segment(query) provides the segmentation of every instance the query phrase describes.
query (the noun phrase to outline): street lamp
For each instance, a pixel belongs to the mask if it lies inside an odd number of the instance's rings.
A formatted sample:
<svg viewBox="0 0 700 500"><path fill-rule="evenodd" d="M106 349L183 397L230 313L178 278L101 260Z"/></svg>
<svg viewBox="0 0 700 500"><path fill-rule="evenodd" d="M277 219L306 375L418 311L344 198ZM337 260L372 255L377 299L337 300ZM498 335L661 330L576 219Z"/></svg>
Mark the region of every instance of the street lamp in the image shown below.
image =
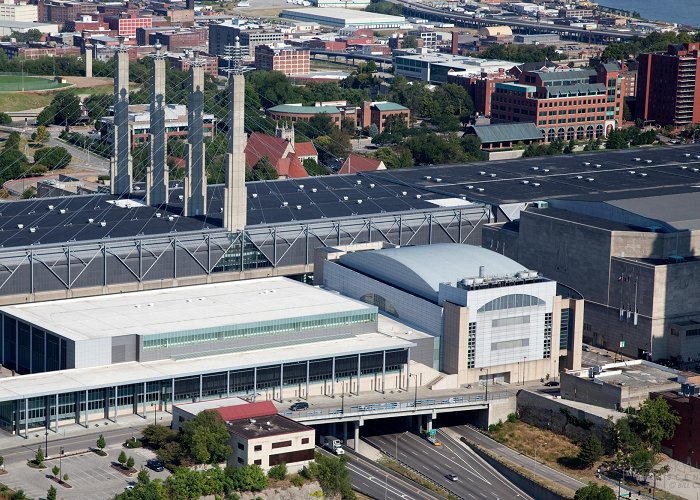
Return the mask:
<svg viewBox="0 0 700 500"><path fill-rule="evenodd" d="M523 356L523 386L525 385L526 377L526 362L527 356Z"/></svg>
<svg viewBox="0 0 700 500"><path fill-rule="evenodd" d="M344 414L344 391L341 395L341 414L345 415Z"/></svg>
<svg viewBox="0 0 700 500"><path fill-rule="evenodd" d="M59 464L59 477L62 477L62 457L64 453L64 448L62 447L60 447Z"/></svg>
<svg viewBox="0 0 700 500"><path fill-rule="evenodd" d="M48 448L48 428L46 428L45 431L45 449L44 447L45 457L47 458L49 457Z"/></svg>
<svg viewBox="0 0 700 500"><path fill-rule="evenodd" d="M488 401L488 386L489 372L489 368L481 368L480 371L486 371L485 388L485 401Z"/></svg>

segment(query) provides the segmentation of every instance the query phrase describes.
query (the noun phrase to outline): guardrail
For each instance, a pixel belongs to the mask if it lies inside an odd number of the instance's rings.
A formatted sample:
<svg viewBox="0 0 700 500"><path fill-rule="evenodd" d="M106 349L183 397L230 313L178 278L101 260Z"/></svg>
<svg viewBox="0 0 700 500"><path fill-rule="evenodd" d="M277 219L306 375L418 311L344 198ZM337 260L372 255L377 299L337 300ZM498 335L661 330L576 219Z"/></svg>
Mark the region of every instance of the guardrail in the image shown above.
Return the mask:
<svg viewBox="0 0 700 500"><path fill-rule="evenodd" d="M451 397L443 399L420 399L415 401L397 402L373 403L361 405L353 405L348 407L328 408L300 411L294 411L288 410L280 413L285 416L297 419L323 419L329 417L349 417L402 412L410 410L420 410L459 407L487 403L483 393L474 395ZM506 399L511 396L511 392L503 391L488 394L488 401Z"/></svg>

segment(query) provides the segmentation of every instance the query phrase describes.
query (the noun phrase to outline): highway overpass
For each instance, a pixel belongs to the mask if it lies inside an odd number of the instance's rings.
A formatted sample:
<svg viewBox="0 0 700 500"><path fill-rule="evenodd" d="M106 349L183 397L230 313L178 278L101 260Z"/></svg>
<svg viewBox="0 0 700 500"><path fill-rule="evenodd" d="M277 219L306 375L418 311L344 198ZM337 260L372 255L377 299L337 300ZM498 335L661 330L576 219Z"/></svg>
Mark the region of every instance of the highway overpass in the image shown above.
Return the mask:
<svg viewBox="0 0 700 500"><path fill-rule="evenodd" d="M548 33L556 33L564 38L591 43L608 43L626 41L630 39L644 35L643 33L627 32L603 29L588 30L584 28L543 23L516 18L499 18L489 17L477 18L468 13L453 12L404 0L387 0L393 3L401 5L405 14L439 22L453 23L457 26L467 27L476 29L489 26L509 26L516 32L529 34Z"/></svg>

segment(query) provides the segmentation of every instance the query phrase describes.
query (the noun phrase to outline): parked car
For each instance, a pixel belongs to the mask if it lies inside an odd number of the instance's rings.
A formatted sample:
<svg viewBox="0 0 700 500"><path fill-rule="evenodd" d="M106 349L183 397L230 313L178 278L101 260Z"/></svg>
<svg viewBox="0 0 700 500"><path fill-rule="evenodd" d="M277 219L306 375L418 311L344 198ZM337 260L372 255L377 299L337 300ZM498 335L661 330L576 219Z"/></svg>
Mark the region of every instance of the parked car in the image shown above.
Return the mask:
<svg viewBox="0 0 700 500"><path fill-rule="evenodd" d="M290 408L291 411L299 411L306 410L310 407L309 406L308 402L300 401L302 402L296 402L291 405Z"/></svg>
<svg viewBox="0 0 700 500"><path fill-rule="evenodd" d="M164 470L164 464L161 460L155 459L151 459L147 460L147 467L153 470L153 471L160 472Z"/></svg>
<svg viewBox="0 0 700 500"><path fill-rule="evenodd" d="M545 383L544 386L549 387L555 387L560 385L559 382L555 381L549 381Z"/></svg>
<svg viewBox="0 0 700 500"><path fill-rule="evenodd" d="M445 476L448 480L452 481L456 481L458 480L458 476L454 474L450 473Z"/></svg>

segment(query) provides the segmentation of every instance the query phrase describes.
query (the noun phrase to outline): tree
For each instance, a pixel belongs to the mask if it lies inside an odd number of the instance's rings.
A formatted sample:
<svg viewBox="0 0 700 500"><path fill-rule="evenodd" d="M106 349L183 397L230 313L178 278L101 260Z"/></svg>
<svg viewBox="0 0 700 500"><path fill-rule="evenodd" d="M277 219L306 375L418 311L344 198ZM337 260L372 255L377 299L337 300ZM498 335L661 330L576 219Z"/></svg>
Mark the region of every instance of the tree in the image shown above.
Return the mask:
<svg viewBox="0 0 700 500"><path fill-rule="evenodd" d="M35 141L41 143L47 143L50 139L50 134L47 128L43 125L39 125L35 133L36 134L34 138Z"/></svg>
<svg viewBox="0 0 700 500"><path fill-rule="evenodd" d="M102 451L106 446L106 442L104 437L101 433L96 441L96 445L98 449Z"/></svg>
<svg viewBox="0 0 700 500"><path fill-rule="evenodd" d="M641 429L641 436L651 449L658 451L663 440L672 438L681 419L677 413L673 410L665 399L661 397L646 399L639 409L636 416L636 422Z"/></svg>
<svg viewBox="0 0 700 500"><path fill-rule="evenodd" d="M63 146L59 146L55 147L46 147L36 150L34 154L34 163L44 165L52 170L64 168L69 165L72 160L72 156Z"/></svg>
<svg viewBox="0 0 700 500"><path fill-rule="evenodd" d="M376 124L374 123L372 123L369 128L368 131L368 135L373 138L379 134L379 130Z"/></svg>
<svg viewBox="0 0 700 500"><path fill-rule="evenodd" d="M13 131L8 136L3 146L3 150L19 149L21 142L21 136L19 132Z"/></svg>
<svg viewBox="0 0 700 500"><path fill-rule="evenodd" d="M250 464L242 467L228 466L226 467L225 472L231 481L232 488L238 491L261 491L267 487L268 481L264 471L257 465Z"/></svg>
<svg viewBox="0 0 700 500"><path fill-rule="evenodd" d="M351 500L357 498L353 490L349 471L346 465L348 459L344 454L339 457L331 457L316 453L314 462L309 463L309 472L319 483L325 495L331 497L339 494L343 500Z"/></svg>
<svg viewBox="0 0 700 500"><path fill-rule="evenodd" d="M109 94L92 94L87 97L84 103L86 109L87 109L89 117L93 120L97 121L103 117L108 115L109 106L112 106L113 96Z"/></svg>
<svg viewBox="0 0 700 500"><path fill-rule="evenodd" d="M272 479L279 480L284 480L287 475L287 467L284 462L271 467L268 472L268 476Z"/></svg>
<svg viewBox="0 0 700 500"><path fill-rule="evenodd" d="M183 423L180 429L180 436L183 449L188 456L196 463L203 463L214 464L226 461L231 452L231 448L229 444L230 436L226 425L221 416L216 411L203 411L190 420Z"/></svg>
<svg viewBox="0 0 700 500"><path fill-rule="evenodd" d="M70 481L69 480L69 476L68 473L64 473L63 477L63 481L66 482Z"/></svg>
<svg viewBox="0 0 700 500"><path fill-rule="evenodd" d="M617 496L613 490L607 486L594 484L596 483L591 483L575 492L574 500L616 500Z"/></svg>
<svg viewBox="0 0 700 500"><path fill-rule="evenodd" d="M71 92L58 92L50 105L55 111L54 124L64 126L72 125L78 122L81 117L81 109L80 100L76 95Z"/></svg>
<svg viewBox="0 0 700 500"><path fill-rule="evenodd" d="M410 150L402 146L395 147L384 147L377 150L370 155L370 156L383 162L387 169L406 168L413 166L414 162Z"/></svg>
<svg viewBox="0 0 700 500"><path fill-rule="evenodd" d="M198 472L185 467L181 467L176 470L174 474L167 479L165 484L171 499L182 500L197 499L205 494L205 486L203 480L203 475Z"/></svg>
<svg viewBox="0 0 700 500"><path fill-rule="evenodd" d="M277 171L272 164L267 156L263 156L250 171L251 177L249 180L273 180L278 179L279 175Z"/></svg>
<svg viewBox="0 0 700 500"><path fill-rule="evenodd" d="M126 464L127 460L127 458L126 453L122 450L119 455L117 459L118 463L123 466Z"/></svg>
<svg viewBox="0 0 700 500"><path fill-rule="evenodd" d="M304 168L310 176L315 176L328 175L331 173L327 169L318 164L314 159L308 158L303 161L303 166Z"/></svg>
<svg viewBox="0 0 700 500"><path fill-rule="evenodd" d="M4 457L2 456L0 456L0 468L1 466L3 470L5 470L4 461Z"/></svg>
<svg viewBox="0 0 700 500"><path fill-rule="evenodd" d="M43 464L45 457L44 453L41 447L40 445L35 455L34 462L38 465L39 465Z"/></svg>
<svg viewBox="0 0 700 500"><path fill-rule="evenodd" d="M56 488L52 485L47 492L46 499L47 500L56 500L57 496L57 492Z"/></svg>
<svg viewBox="0 0 700 500"><path fill-rule="evenodd" d="M54 124L56 117L56 109L49 105L42 110L37 117L37 124L46 126Z"/></svg>
<svg viewBox="0 0 700 500"><path fill-rule="evenodd" d="M127 457L126 466L130 469L134 467L135 463L135 459L131 456Z"/></svg>
<svg viewBox="0 0 700 500"><path fill-rule="evenodd" d="M21 197L23 199L28 199L35 198L37 193L36 188L32 186L28 187L22 192Z"/></svg>
<svg viewBox="0 0 700 500"><path fill-rule="evenodd" d="M604 448L599 438L592 433L581 445L579 452L578 457L585 465L589 467L599 460L604 455Z"/></svg>
<svg viewBox="0 0 700 500"><path fill-rule="evenodd" d="M405 35L402 40L401 43L401 48L405 49L412 48L418 48L418 38L412 35Z"/></svg>
<svg viewBox="0 0 700 500"><path fill-rule="evenodd" d="M165 444L174 440L177 436L177 432L172 430L168 427L162 425L150 424L143 431L144 440L152 447L158 449L165 445Z"/></svg>
<svg viewBox="0 0 700 500"><path fill-rule="evenodd" d="M54 465L51 470L54 477L58 478L60 471L60 467L59 469L58 465Z"/></svg>
<svg viewBox="0 0 700 500"><path fill-rule="evenodd" d="M137 483L144 484L148 484L150 481L150 477L148 471L143 468L138 472L137 477Z"/></svg>
<svg viewBox="0 0 700 500"><path fill-rule="evenodd" d="M10 125L12 122L12 118L8 114L4 112L0 112L0 125Z"/></svg>

